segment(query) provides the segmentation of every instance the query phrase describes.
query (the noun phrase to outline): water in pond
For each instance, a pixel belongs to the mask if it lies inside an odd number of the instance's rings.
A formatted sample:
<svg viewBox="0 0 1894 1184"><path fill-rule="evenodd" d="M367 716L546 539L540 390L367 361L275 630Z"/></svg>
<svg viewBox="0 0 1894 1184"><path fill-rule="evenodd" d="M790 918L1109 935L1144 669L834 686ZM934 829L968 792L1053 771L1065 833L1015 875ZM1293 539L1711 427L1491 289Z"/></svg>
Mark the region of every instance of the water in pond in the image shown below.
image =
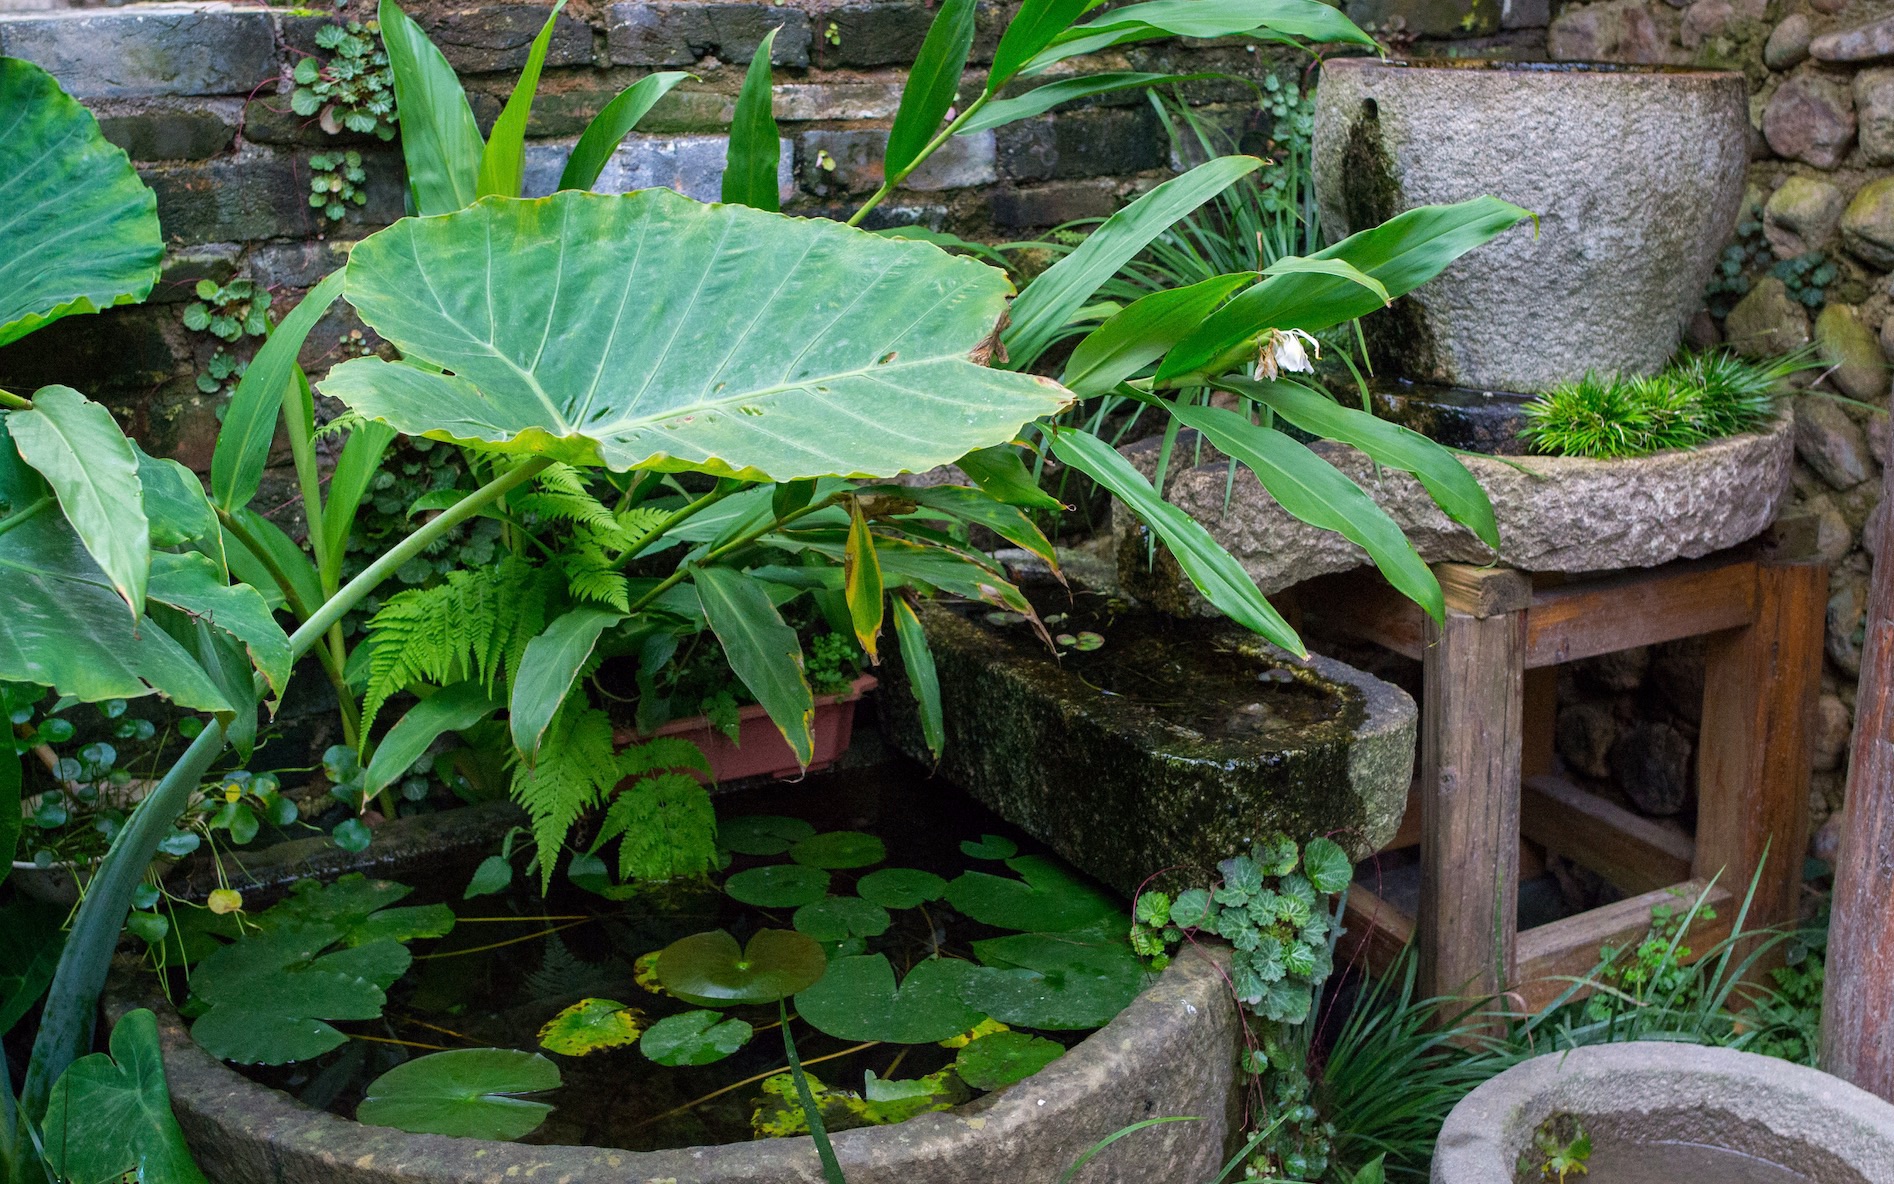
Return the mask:
<svg viewBox="0 0 1894 1184"><path fill-rule="evenodd" d="M690 934L725 928L741 942L760 929L791 929L795 909L745 906L708 883L668 888L613 902L576 888L560 873L548 898L520 875L505 893L461 900L470 866L405 877L418 888L403 904L445 901L460 919L447 938L413 942L414 969L389 991L383 1022L341 1026L364 1037L307 1064L243 1070L252 1077L342 1115L353 1115L366 1084L416 1049L395 1042L444 1048L491 1046L538 1050L541 1025L580 998L604 997L632 1006L648 1023L695 1007L638 985L635 960ZM548 1121L524 1141L646 1150L749 1140L763 1080L787 1065L774 1004L724 1009L757 1029L749 1043L722 1061L698 1067L660 1067L630 1044L577 1057L556 1055L564 1085L541 1098L555 1107ZM1024 868L968 855L960 845L992 834L1002 840L978 854L1037 856L1043 848L914 764L893 763L720 795L713 799L721 822L755 814L804 819L816 832L857 831L872 834L885 846L886 858L867 866L830 870L829 896L851 897L862 878L884 868L918 869L950 880L971 869L1009 878ZM833 1088L863 1092L866 1074L912 1081L952 1065L957 1051L934 1042L899 1044L836 1039L792 1019L798 1052L813 1075ZM973 943L1012 932L974 922L943 899L888 911L888 929L857 944L886 955L900 975L937 951L950 958L973 960ZM1074 878L1100 911L1095 940L1121 944L1127 925L1122 902ZM738 855L726 874L762 867L798 867L785 855ZM1043 1029L1033 1033L1069 1048L1087 1030ZM1121 1005L1148 979L1125 948L1132 975ZM830 947L831 966L847 952Z"/></svg>
<svg viewBox="0 0 1894 1184"><path fill-rule="evenodd" d="M1240 647L1256 645L1251 636L1221 622L1180 618L1078 587L1070 589L1044 580L1021 583L1055 643L1052 652L1022 615L975 604L959 604L956 609L1006 637L1014 662L1027 666L1058 663L1116 709L1146 713L1209 738L1251 738L1296 740L1317 724L1345 718L1352 705L1341 693L1287 664L1276 665Z"/></svg>
<svg viewBox="0 0 1894 1184"><path fill-rule="evenodd" d="M1592 1150L1583 1184L1813 1184L1812 1178L1770 1161L1718 1147L1688 1142L1628 1142L1602 1141Z"/></svg>

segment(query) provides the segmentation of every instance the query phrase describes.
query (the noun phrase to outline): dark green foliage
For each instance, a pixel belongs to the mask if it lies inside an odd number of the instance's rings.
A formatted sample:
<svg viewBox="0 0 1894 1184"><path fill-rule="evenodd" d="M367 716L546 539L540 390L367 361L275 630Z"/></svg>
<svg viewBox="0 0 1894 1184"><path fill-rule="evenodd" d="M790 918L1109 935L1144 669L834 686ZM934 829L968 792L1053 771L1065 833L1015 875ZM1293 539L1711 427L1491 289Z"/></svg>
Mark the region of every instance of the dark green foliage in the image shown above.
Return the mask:
<svg viewBox="0 0 1894 1184"><path fill-rule="evenodd" d="M235 342L246 336L264 337L270 329L269 309L271 302L271 293L252 280L240 278L221 286L208 279L199 280L195 287L196 300L185 306L182 316L185 327L196 332L207 332L226 342Z"/></svg>
<svg viewBox="0 0 1894 1184"><path fill-rule="evenodd" d="M387 56L380 43L378 21L328 25L316 32L316 44L334 55L325 65L312 56L299 59L293 71L292 111L301 116L317 116L323 129L332 135L344 130L377 136L382 142L394 139L397 117L393 77Z"/></svg>
<svg viewBox="0 0 1894 1184"><path fill-rule="evenodd" d="M351 202L358 207L366 204L367 197L365 189L366 173L360 153L353 150L312 154L309 160L311 173L309 205L322 211L329 220L341 220Z"/></svg>
<svg viewBox="0 0 1894 1184"><path fill-rule="evenodd" d="M1603 376L1592 373L1538 397L1523 409L1529 423L1522 433L1538 453L1607 459L1639 456L1666 450L1687 448L1762 427L1771 419L1789 375L1821 365L1807 350L1759 365L1722 350L1700 353L1685 352L1660 374L1648 377Z"/></svg>

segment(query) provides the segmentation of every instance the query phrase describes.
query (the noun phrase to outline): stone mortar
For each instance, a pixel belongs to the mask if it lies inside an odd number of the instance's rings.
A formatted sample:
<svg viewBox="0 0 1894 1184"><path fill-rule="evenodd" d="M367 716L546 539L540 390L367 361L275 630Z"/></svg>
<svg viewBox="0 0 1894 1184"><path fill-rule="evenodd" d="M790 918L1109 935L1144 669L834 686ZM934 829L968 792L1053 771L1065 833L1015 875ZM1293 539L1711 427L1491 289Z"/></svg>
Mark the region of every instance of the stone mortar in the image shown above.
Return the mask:
<svg viewBox="0 0 1894 1184"><path fill-rule="evenodd" d="M1494 504L1502 546L1497 554L1445 516L1411 475L1374 466L1365 455L1345 445L1319 440L1310 447L1365 489L1391 515L1427 562L1501 563L1525 571L1591 572L1656 566L1675 559L1705 556L1753 538L1772 524L1787 492L1795 450L1793 417L1785 411L1764 431L1727 438L1693 449L1614 461L1563 457L1460 457ZM1238 559L1265 592L1274 592L1314 577L1364 566L1367 553L1339 535L1303 523L1283 511L1248 470L1239 469L1232 487L1223 458L1205 444L1203 465L1171 472L1166 498L1193 516ZM1122 540L1120 578L1128 592L1173 611L1208 612L1169 563L1148 570L1138 528L1120 502L1113 505L1114 524ZM1147 475L1154 471L1158 441L1129 445L1123 453ZM1193 437L1180 440L1177 453L1196 456Z"/></svg>
<svg viewBox="0 0 1894 1184"><path fill-rule="evenodd" d="M1313 162L1324 227L1342 233L1363 229L1412 207L1494 195L1536 213L1539 225L1524 224L1472 251L1419 291L1365 322L1382 373L1478 389L1536 393L1589 371L1655 372L1671 356L1740 208L1747 157L1747 91L1742 74L1688 70L1480 62L1403 63L1357 58L1325 62L1317 100Z"/></svg>
<svg viewBox="0 0 1894 1184"><path fill-rule="evenodd" d="M1200 1120L1149 1127L1111 1145L1086 1168L1085 1184L1145 1184L1150 1181L1196 1181L1215 1177L1241 1126L1243 1076L1237 1068L1242 1018L1227 986L1227 954L1187 949L1111 1023L1023 1082L951 1111L922 1115L894 1126L841 1132L832 1139L849 1184L1045 1184L1056 1179L1094 1144L1127 1125L1152 1117L1189 1116ZM651 1152L568 1146L541 1146L415 1134L360 1124L308 1106L238 1074L193 1044L178 1013L125 963L108 990L105 1009L114 1020L135 1006L156 1012L174 1111L203 1170L215 1184L501 1184L514 1180L580 1184L821 1184L823 1173L810 1138L792 1138Z"/></svg>
<svg viewBox="0 0 1894 1184"><path fill-rule="evenodd" d="M1553 1116L1573 1115L1595 1138L1604 1133L1616 1141L1691 1141L1768 1159L1808 1176L1816 1184L1877 1184L1894 1179L1894 1106L1828 1074L1773 1058L1717 1047L1647 1042L1585 1047L1533 1058L1485 1082L1455 1106L1442 1128L1432 1163L1432 1184L1514 1184L1516 1162L1541 1124Z"/></svg>

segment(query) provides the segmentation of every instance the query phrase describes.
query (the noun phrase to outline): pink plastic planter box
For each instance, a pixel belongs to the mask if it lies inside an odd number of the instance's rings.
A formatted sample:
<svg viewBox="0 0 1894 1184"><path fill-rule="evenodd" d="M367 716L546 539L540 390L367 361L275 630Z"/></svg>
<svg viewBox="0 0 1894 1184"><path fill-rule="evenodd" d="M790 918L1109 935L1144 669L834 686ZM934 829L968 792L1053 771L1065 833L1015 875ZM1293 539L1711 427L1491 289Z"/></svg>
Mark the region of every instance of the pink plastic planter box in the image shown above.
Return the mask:
<svg viewBox="0 0 1894 1184"><path fill-rule="evenodd" d="M796 777L803 771L787 741L760 705L746 705L739 710L739 742L733 743L702 715L673 721L656 730L656 736L681 736L697 744L708 758L716 782L726 782L765 775L781 778ZM872 675L860 675L843 694L816 696L812 726L813 752L808 771L818 771L829 767L850 744L857 700L878 684ZM623 747L642 739L632 729L620 728L615 732L614 741Z"/></svg>

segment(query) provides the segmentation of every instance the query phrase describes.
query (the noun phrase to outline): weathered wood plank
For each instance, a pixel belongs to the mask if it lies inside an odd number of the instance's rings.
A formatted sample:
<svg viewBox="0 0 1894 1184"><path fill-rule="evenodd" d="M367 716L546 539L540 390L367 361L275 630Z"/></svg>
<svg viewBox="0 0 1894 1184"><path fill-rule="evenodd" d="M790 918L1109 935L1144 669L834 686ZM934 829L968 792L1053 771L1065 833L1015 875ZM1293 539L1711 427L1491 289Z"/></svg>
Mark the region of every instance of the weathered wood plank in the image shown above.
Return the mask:
<svg viewBox="0 0 1894 1184"><path fill-rule="evenodd" d="M1528 667L1542 667L1639 646L1744 626L1756 617L1753 559L1687 561L1537 591L1528 615L1525 658Z"/></svg>
<svg viewBox="0 0 1894 1184"><path fill-rule="evenodd" d="M1623 891L1643 894L1690 878L1695 845L1691 838L1554 776L1527 777L1521 807L1522 834L1600 874Z"/></svg>
<svg viewBox="0 0 1894 1184"><path fill-rule="evenodd" d="M1451 609L1482 618L1525 609L1532 600L1533 588L1531 577L1514 569L1442 562L1434 564L1432 569L1442 589L1446 606Z"/></svg>
<svg viewBox="0 0 1894 1184"><path fill-rule="evenodd" d="M1391 968L1401 952L1413 939L1414 919L1357 883L1351 887L1344 909L1344 933L1337 944L1337 958L1341 965L1352 965L1381 975Z"/></svg>
<svg viewBox="0 0 1894 1184"><path fill-rule="evenodd" d="M1705 881L1693 880L1649 892L1543 926L1525 930L1518 935L1517 975L1507 1003L1524 1011L1535 1012L1552 1003L1597 966L1602 946L1622 949L1643 939L1650 929L1652 908L1666 905L1681 914L1705 891ZM1698 958L1729 935L1738 900L1721 882L1710 888L1705 903L1716 911L1716 917L1695 921L1686 942ZM1581 989L1574 997L1590 994L1589 989Z"/></svg>
<svg viewBox="0 0 1894 1184"><path fill-rule="evenodd" d="M1422 887L1416 933L1421 985L1428 995L1492 996L1502 991L1512 978L1518 885L1520 756L1525 612L1482 618L1449 610L1442 626L1426 621L1421 728Z"/></svg>

